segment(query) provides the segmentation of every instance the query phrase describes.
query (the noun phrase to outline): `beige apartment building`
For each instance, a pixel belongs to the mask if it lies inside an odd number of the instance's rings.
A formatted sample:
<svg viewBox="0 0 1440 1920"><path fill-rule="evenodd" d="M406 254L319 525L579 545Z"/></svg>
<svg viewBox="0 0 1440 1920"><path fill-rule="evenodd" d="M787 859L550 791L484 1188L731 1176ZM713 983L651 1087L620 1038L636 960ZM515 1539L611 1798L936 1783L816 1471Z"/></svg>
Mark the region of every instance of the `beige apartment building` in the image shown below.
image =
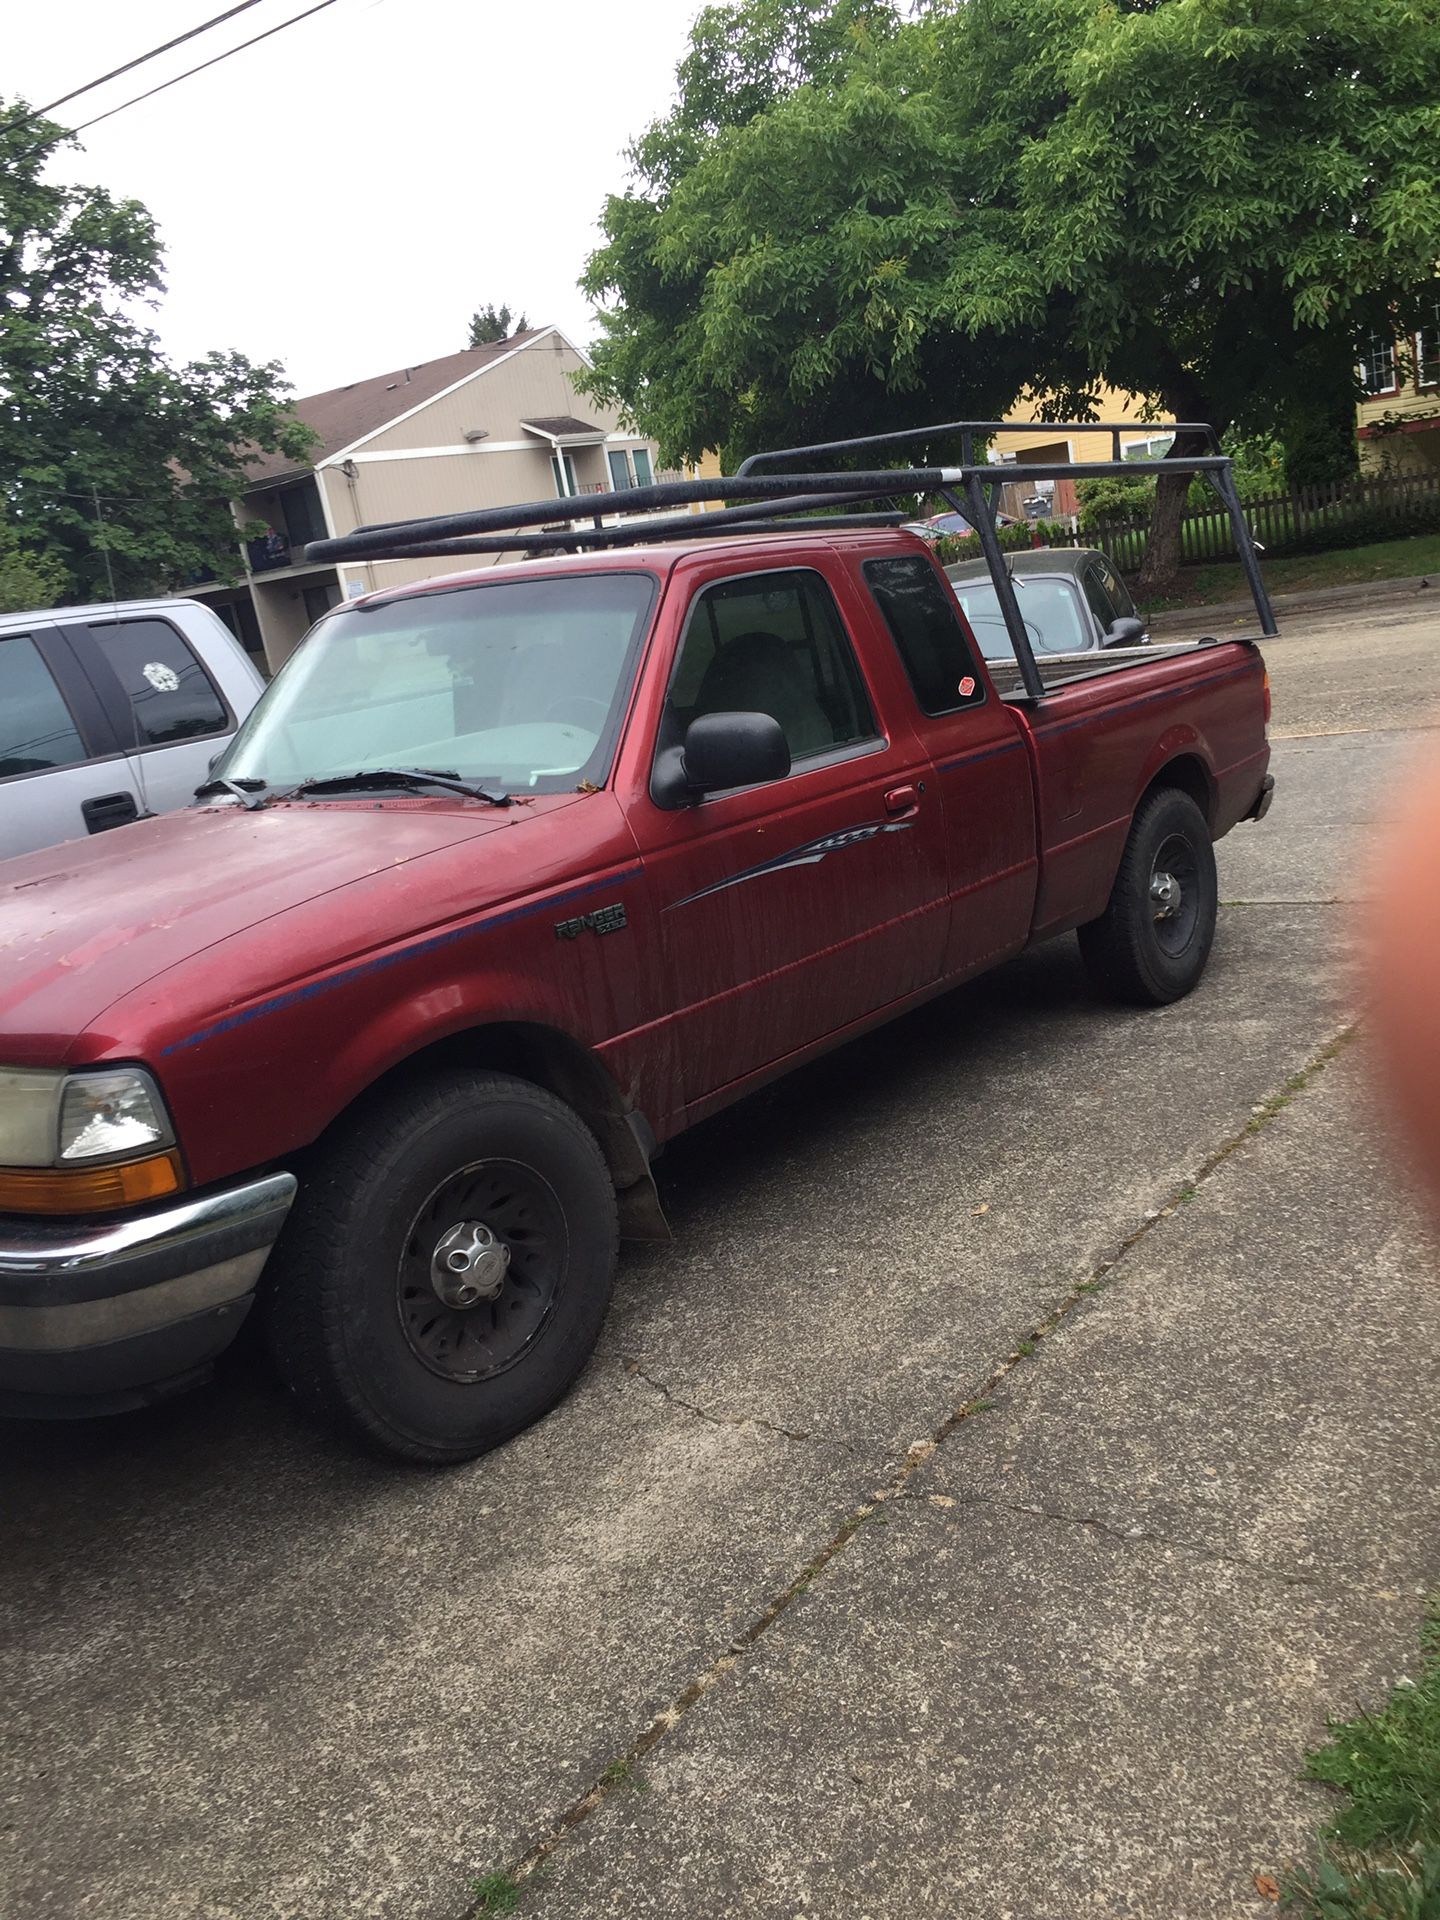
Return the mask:
<svg viewBox="0 0 1440 1920"><path fill-rule="evenodd" d="M625 430L615 413L577 395L572 380L589 362L556 327L546 327L296 401L294 410L319 437L308 464L300 466L269 455L251 467L251 485L234 507L238 525L265 529L243 543L244 585L191 589L215 607L248 649L275 670L318 617L343 598L457 568L465 563L440 560L316 565L304 559L307 542L346 533L359 525L555 497L557 526L594 509L593 498L655 477L654 443Z"/></svg>

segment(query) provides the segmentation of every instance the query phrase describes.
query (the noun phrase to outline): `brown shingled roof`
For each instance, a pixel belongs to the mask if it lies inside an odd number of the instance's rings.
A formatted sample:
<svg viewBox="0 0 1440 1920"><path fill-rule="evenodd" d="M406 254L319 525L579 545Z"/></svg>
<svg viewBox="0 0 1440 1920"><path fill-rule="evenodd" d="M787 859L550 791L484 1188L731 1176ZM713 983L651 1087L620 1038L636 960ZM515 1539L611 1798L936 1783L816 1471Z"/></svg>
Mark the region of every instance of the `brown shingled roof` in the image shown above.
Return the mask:
<svg viewBox="0 0 1440 1920"><path fill-rule="evenodd" d="M519 423L523 428L551 440L567 440L588 437L603 440L605 436L604 428L593 422L585 421L573 416L549 416L523 420Z"/></svg>
<svg viewBox="0 0 1440 1920"><path fill-rule="evenodd" d="M530 329L503 340L293 401L291 410L320 437L309 458L312 465L433 398L516 347L524 345L550 329ZM264 454L246 469L246 490L301 470L284 454Z"/></svg>

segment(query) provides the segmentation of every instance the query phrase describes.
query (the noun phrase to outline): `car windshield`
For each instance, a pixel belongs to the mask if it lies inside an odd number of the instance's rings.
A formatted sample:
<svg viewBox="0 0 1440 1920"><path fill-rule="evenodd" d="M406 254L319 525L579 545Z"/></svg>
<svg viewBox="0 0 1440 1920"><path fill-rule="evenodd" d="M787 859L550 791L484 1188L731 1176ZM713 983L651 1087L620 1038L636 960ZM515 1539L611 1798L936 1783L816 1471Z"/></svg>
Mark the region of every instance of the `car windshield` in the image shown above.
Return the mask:
<svg viewBox="0 0 1440 1920"><path fill-rule="evenodd" d="M1066 653L1086 650L1091 643L1083 620L1077 592L1069 582L1055 577L1027 577L1016 573L1012 578L1033 651L1037 653ZM1014 659L1014 650L1007 631L994 586L989 580L951 582L985 659Z"/></svg>
<svg viewBox="0 0 1440 1920"><path fill-rule="evenodd" d="M321 621L274 680L216 769L218 777L282 787L377 769L428 769L515 792L567 790L607 774L631 669L656 594L653 575L618 571L474 585L343 607Z"/></svg>

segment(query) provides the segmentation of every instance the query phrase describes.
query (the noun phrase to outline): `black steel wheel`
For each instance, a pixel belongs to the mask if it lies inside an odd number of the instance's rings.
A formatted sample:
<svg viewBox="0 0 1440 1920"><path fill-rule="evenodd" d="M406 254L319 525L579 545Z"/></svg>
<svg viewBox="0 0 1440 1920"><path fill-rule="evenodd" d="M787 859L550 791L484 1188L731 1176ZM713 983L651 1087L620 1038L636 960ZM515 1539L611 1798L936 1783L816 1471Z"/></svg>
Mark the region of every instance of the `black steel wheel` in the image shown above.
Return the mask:
<svg viewBox="0 0 1440 1920"><path fill-rule="evenodd" d="M550 1182L534 1167L512 1159L474 1162L445 1179L424 1202L406 1238L397 1268L397 1306L405 1339L416 1358L442 1379L472 1383L487 1380L518 1361L541 1331L555 1305L567 1268L568 1238L564 1211Z"/></svg>
<svg viewBox="0 0 1440 1920"><path fill-rule="evenodd" d="M617 1236L616 1200L609 1173L594 1137L574 1112L542 1089L501 1074L456 1071L412 1083L378 1102L323 1148L307 1176L266 1275L265 1329L281 1375L306 1408L374 1449L399 1458L436 1464L467 1459L500 1443L553 1408L583 1368L599 1333L613 1283Z"/></svg>
<svg viewBox="0 0 1440 1920"><path fill-rule="evenodd" d="M1161 787L1148 795L1137 810L1104 915L1077 931L1082 954L1093 980L1111 996L1132 1004L1164 1005L1191 992L1205 971L1216 927L1218 894L1213 846L1204 813L1185 792Z"/></svg>

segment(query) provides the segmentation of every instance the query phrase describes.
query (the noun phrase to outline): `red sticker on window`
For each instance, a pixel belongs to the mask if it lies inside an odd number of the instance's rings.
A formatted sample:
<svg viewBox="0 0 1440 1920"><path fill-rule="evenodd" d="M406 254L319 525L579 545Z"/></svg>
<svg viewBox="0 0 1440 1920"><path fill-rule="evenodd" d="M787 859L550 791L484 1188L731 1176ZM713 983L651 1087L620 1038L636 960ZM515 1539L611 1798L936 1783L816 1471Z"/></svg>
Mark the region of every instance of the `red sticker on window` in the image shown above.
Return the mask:
<svg viewBox="0 0 1440 1920"><path fill-rule="evenodd" d="M958 687L959 694L963 697L968 698L974 693L976 685L975 679L970 676L965 676L960 681Z"/></svg>

